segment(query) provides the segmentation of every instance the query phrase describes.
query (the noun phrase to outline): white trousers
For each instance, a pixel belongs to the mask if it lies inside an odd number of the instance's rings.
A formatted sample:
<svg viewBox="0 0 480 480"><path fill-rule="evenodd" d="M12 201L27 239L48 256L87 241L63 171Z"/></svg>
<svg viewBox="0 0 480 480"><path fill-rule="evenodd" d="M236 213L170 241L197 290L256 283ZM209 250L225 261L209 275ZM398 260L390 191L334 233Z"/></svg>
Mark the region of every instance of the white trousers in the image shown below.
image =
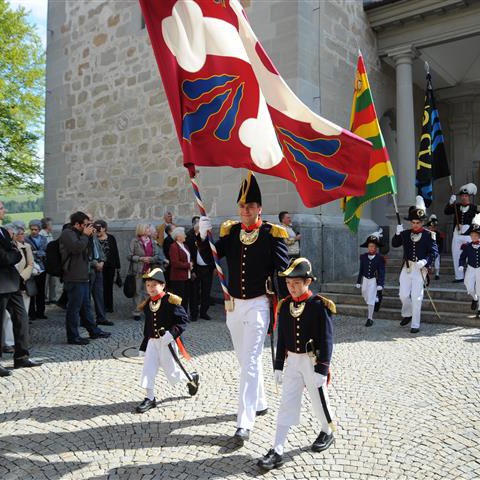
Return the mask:
<svg viewBox="0 0 480 480"><path fill-rule="evenodd" d="M455 275L455 279L460 280L464 279L464 274L459 268L459 261L461 253L461 245L470 241L470 237L463 234L469 227L469 225L463 225L462 224L460 234L457 228L455 227L452 239L452 257L454 268Z"/></svg>
<svg viewBox="0 0 480 480"><path fill-rule="evenodd" d="M468 294L471 295L474 300L478 300L480 295L480 267L476 268L468 266L465 272L464 283Z"/></svg>
<svg viewBox="0 0 480 480"><path fill-rule="evenodd" d="M422 276L422 272L412 261L411 263L412 267L410 273L405 266L402 269L400 276L400 281L399 296L402 303L402 317L412 317L411 328L420 328L420 320L422 303L424 294L424 281ZM423 274L425 277L426 273L426 269L424 269Z"/></svg>
<svg viewBox="0 0 480 480"><path fill-rule="evenodd" d="M440 255L437 255L436 259L435 257L434 266L435 274L438 275L440 274Z"/></svg>
<svg viewBox="0 0 480 480"><path fill-rule="evenodd" d="M377 283L376 278L367 279L366 277L362 277L362 288L361 286L362 295L367 305L375 305L377 296Z"/></svg>
<svg viewBox="0 0 480 480"><path fill-rule="evenodd" d="M173 385L183 380L188 381L188 380L183 372L175 362L168 346L163 346L160 339L150 338L147 345L144 358L144 362L140 385L144 388L153 390L155 385L155 378L160 367L162 368L167 379L170 384ZM176 343L172 342L172 344L178 356L178 351Z"/></svg>
<svg viewBox="0 0 480 480"><path fill-rule="evenodd" d="M7 346L14 346L15 342L14 339L13 328L13 324L9 312L6 310L4 314L3 321L2 330L3 328L2 335L3 345L0 347ZM22 296L25 308L27 313L28 313L30 302L30 297L22 290Z"/></svg>
<svg viewBox="0 0 480 480"><path fill-rule="evenodd" d="M261 296L256 298L245 300L235 298L235 307L233 312L227 312L227 326L230 332L234 348L240 367L239 394L239 400L237 416L237 428L252 429L255 421L256 411L267 408L267 401L265 395L263 377L262 356L265 338L269 323L269 302L266 296Z"/></svg>
<svg viewBox="0 0 480 480"><path fill-rule="evenodd" d="M319 389L315 384L314 367L311 358L306 354L298 354L289 351L286 366L284 371L283 382L282 395L277 417L277 429L283 426L288 427L299 424L303 392L306 386L311 402L313 411L320 424L322 431L328 434L331 433L331 426L328 421L321 400ZM322 391L329 411L331 412L326 385L326 381L322 387Z"/></svg>

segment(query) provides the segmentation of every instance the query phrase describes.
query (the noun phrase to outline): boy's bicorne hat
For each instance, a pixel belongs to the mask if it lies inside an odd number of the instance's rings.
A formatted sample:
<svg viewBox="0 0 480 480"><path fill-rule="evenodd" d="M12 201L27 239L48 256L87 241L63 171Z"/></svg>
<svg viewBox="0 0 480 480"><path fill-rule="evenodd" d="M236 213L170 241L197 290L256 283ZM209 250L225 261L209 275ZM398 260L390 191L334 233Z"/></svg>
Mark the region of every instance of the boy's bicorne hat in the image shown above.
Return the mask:
<svg viewBox="0 0 480 480"><path fill-rule="evenodd" d="M310 261L306 258L301 257L294 259L292 259L289 265L285 271L279 273L278 275L285 278L310 278L315 281L316 279L312 272L312 267Z"/></svg>
<svg viewBox="0 0 480 480"><path fill-rule="evenodd" d="M405 217L405 219L410 221L415 220L425 220L426 218L426 208L425 203L423 197L419 196L416 196L416 203L415 205L410 207L408 213L408 217Z"/></svg>
<svg viewBox="0 0 480 480"><path fill-rule="evenodd" d="M476 185L472 183L467 183L469 184L466 184L461 187L460 188L457 194L458 195L464 194L473 195L471 196L476 195L477 191L477 189Z"/></svg>
<svg viewBox="0 0 480 480"><path fill-rule="evenodd" d="M480 234L480 213L477 213L474 217L471 224L469 228L465 233L465 235L468 235L473 232L478 233Z"/></svg>
<svg viewBox="0 0 480 480"><path fill-rule="evenodd" d="M436 215L435 214L431 214L428 219L428 223L427 221L426 226L434 226L438 224L438 219Z"/></svg>
<svg viewBox="0 0 480 480"><path fill-rule="evenodd" d="M157 267L147 272L142 276L143 280L144 281L151 280L155 280L159 282L166 283L164 274L161 268Z"/></svg>
<svg viewBox="0 0 480 480"><path fill-rule="evenodd" d="M242 182L237 200L237 204L240 203L250 203L255 202L261 205L262 203L262 199L260 189L255 177L253 173L249 170L247 178L243 179Z"/></svg>
<svg viewBox="0 0 480 480"><path fill-rule="evenodd" d="M368 236L364 243L363 243L359 246L364 248L368 247L368 243L373 243L379 247L379 248L383 246L382 237L383 239L383 231L380 227L380 230L375 232L374 232Z"/></svg>

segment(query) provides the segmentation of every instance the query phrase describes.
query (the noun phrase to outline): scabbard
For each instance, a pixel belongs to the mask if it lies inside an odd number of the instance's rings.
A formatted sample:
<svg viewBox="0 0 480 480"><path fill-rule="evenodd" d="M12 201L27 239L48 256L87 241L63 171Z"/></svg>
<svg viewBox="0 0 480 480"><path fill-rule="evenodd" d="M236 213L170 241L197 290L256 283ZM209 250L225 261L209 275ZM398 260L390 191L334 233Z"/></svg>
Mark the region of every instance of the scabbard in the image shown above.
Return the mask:
<svg viewBox="0 0 480 480"><path fill-rule="evenodd" d="M193 379L189 373L185 368L181 362L171 342L170 344L169 342L168 347L174 360L183 372L190 383L194 383ZM160 336L163 337L165 333L165 329L162 327L160 331Z"/></svg>
<svg viewBox="0 0 480 480"><path fill-rule="evenodd" d="M335 424L333 422L330 410L323 390L324 386L322 386L318 388L318 389L322 406L326 419L332 431L336 430Z"/></svg>

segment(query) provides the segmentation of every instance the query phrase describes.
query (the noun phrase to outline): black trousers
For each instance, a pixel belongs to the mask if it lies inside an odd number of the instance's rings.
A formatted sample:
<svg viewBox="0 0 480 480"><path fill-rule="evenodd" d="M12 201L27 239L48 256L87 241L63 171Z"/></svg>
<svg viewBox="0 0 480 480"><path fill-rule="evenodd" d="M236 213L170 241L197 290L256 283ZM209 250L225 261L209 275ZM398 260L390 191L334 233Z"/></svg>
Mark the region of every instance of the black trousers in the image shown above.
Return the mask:
<svg viewBox="0 0 480 480"><path fill-rule="evenodd" d="M181 297L182 299L182 305L188 313L189 300L190 288L190 280L180 281L176 281L170 280L168 285L170 286L168 291L172 293Z"/></svg>
<svg viewBox="0 0 480 480"><path fill-rule="evenodd" d="M42 273L34 277L38 292L36 296L31 298L29 310L28 314L31 319L34 319L39 316L43 316L45 313L45 292L46 276L46 272L42 272Z"/></svg>
<svg viewBox="0 0 480 480"><path fill-rule="evenodd" d="M191 290L189 302L190 302L190 312L192 317L197 318L200 310L200 315L206 314L210 304L210 296L212 287L214 267L210 265L204 266L197 265L195 268L196 279L191 282Z"/></svg>
<svg viewBox="0 0 480 480"><path fill-rule="evenodd" d="M14 359L19 359L29 357L28 347L29 337L29 330L28 315L25 309L23 298L20 290L16 292L7 294L0 294L0 346L2 345L3 323L4 313L6 309L10 314L13 326L13 331L15 343ZM0 349L0 357L2 356L1 347Z"/></svg>
<svg viewBox="0 0 480 480"><path fill-rule="evenodd" d="M104 305L106 311L113 311L113 289L116 271L115 267L103 267L103 283Z"/></svg>

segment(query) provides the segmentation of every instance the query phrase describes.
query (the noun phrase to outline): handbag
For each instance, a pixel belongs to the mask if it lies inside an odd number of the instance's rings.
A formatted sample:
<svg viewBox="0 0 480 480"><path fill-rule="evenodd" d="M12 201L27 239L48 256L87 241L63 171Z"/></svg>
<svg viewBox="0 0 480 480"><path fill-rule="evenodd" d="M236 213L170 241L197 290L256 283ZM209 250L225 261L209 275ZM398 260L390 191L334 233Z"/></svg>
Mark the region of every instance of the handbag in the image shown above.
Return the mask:
<svg viewBox="0 0 480 480"><path fill-rule="evenodd" d="M115 283L120 289L123 285L123 282L121 277L120 272L121 271L117 270L115 281Z"/></svg>
<svg viewBox="0 0 480 480"><path fill-rule="evenodd" d="M133 264L134 263L130 262L130 266L123 285L123 291L124 295L128 298L132 298L135 296L136 292L136 277L134 273L133 272Z"/></svg>
<svg viewBox="0 0 480 480"><path fill-rule="evenodd" d="M25 290L26 294L30 297L34 297L38 294L38 290L37 285L35 280L32 276L24 282Z"/></svg>

